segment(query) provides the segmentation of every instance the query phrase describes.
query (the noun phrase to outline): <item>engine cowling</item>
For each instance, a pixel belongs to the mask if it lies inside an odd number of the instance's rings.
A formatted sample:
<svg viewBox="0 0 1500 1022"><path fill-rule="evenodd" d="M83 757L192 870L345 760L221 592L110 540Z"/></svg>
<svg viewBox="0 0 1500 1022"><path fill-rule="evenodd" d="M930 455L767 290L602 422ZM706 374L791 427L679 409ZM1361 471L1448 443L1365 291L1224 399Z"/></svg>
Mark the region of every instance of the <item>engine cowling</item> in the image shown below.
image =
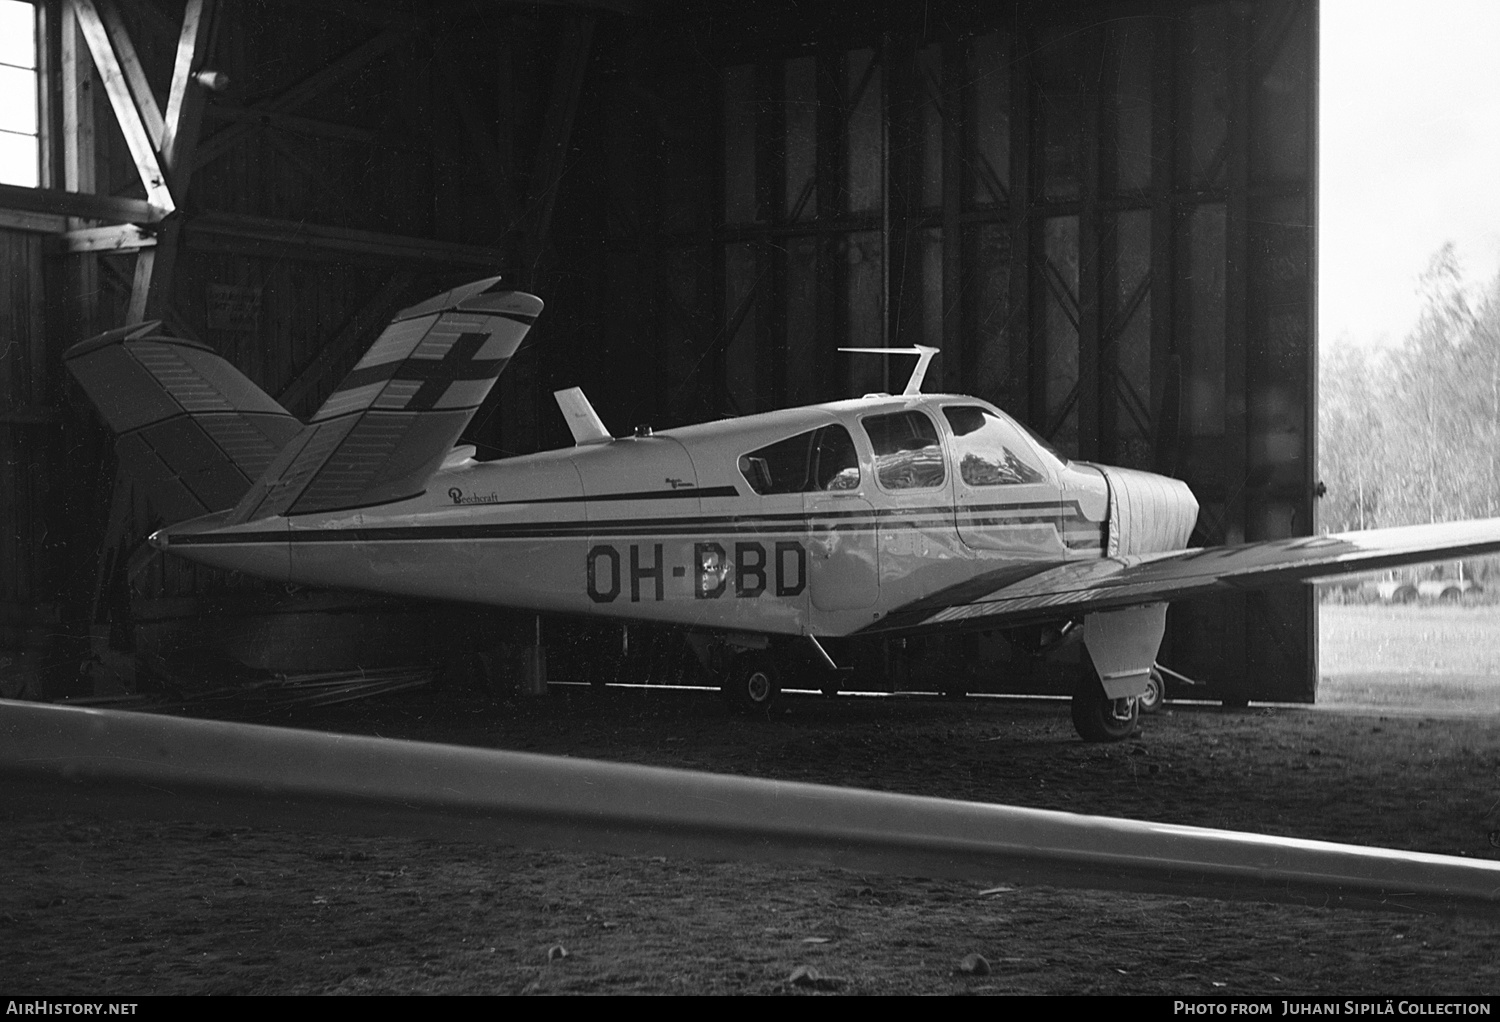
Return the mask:
<svg viewBox="0 0 1500 1022"><path fill-rule="evenodd" d="M1100 465L1096 466L1104 476L1109 488L1109 518L1106 556L1123 556L1171 551L1185 548L1195 526L1199 510L1198 502L1186 484L1179 480L1142 471Z"/></svg>

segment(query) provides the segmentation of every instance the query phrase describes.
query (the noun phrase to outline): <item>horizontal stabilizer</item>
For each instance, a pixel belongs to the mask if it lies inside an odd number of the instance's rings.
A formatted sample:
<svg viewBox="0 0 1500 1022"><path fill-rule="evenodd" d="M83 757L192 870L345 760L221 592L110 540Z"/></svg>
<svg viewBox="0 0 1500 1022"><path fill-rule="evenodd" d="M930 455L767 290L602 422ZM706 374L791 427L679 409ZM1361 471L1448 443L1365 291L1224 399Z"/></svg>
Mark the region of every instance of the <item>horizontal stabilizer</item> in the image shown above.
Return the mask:
<svg viewBox="0 0 1500 1022"><path fill-rule="evenodd" d="M170 524L233 507L303 425L206 344L159 335L159 321L115 329L71 347L63 360L116 435L116 450L121 467L145 492L155 512Z"/></svg>
<svg viewBox="0 0 1500 1022"><path fill-rule="evenodd" d="M448 455L543 307L540 298L500 287L497 277L457 288L398 313L351 372L236 506L231 524L276 515L296 515L363 507L406 499L420 494Z"/></svg>
<svg viewBox="0 0 1500 1022"><path fill-rule="evenodd" d="M555 392L554 396L577 446L610 442L613 438L579 386Z"/></svg>

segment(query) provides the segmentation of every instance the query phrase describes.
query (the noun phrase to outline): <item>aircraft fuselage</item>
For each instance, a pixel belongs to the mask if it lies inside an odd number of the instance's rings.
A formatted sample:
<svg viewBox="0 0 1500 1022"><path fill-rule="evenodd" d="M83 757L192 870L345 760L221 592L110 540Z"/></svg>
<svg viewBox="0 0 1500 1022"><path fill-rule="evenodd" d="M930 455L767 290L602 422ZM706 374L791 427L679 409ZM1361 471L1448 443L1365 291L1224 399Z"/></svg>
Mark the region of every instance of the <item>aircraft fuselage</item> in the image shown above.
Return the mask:
<svg viewBox="0 0 1500 1022"><path fill-rule="evenodd" d="M1145 473L1063 461L990 404L955 394L873 397L778 411L489 462L478 462L458 448L419 496L392 504L222 525L223 515L200 518L156 533L156 546L205 563L299 583L731 631L839 636L872 626L891 610L994 569L1181 549L1196 520L1197 504L1185 483Z"/></svg>

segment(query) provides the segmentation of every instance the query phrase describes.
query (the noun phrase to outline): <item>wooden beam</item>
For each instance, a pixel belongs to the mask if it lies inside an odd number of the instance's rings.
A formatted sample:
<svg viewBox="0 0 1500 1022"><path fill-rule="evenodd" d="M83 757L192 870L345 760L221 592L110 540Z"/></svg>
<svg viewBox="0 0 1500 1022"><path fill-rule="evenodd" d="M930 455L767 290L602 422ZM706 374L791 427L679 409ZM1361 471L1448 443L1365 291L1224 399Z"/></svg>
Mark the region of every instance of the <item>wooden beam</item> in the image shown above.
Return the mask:
<svg viewBox="0 0 1500 1022"><path fill-rule="evenodd" d="M249 109L253 112L282 112L295 108L410 37L410 30L393 28L383 32L340 57L329 66L311 75L269 100ZM234 124L215 133L198 150L194 160L194 167L200 167L223 155L240 140L260 126L254 122Z"/></svg>
<svg viewBox="0 0 1500 1022"><path fill-rule="evenodd" d="M505 264L505 253L499 249L303 222L225 213L207 213L196 217L185 225L189 247L195 250L220 251L285 258L306 258L304 251L326 251L388 259L399 259L459 266L473 266L494 272Z"/></svg>
<svg viewBox="0 0 1500 1022"><path fill-rule="evenodd" d="M70 3L63 7L61 34L62 116L64 154L62 182L67 194L90 194L96 186L93 104L92 95L92 68L80 45L76 10ZM19 196L6 194L6 205L11 208L27 208L18 204ZM8 194L13 186L2 186ZM75 214L84 217L88 214Z"/></svg>
<svg viewBox="0 0 1500 1022"><path fill-rule="evenodd" d="M341 182L330 178L325 168L321 168L302 155L283 135L276 133L267 133L264 138L265 143L283 157L292 168L301 174L314 190L320 212L334 219L358 218L358 211L352 208L350 195L340 187Z"/></svg>
<svg viewBox="0 0 1500 1022"><path fill-rule="evenodd" d="M191 162L200 132L204 90L193 78L201 70L210 51L216 5L213 0L188 0L178 43L161 147L163 159L170 173L184 180L174 182L182 193L186 194Z"/></svg>
<svg viewBox="0 0 1500 1022"><path fill-rule="evenodd" d="M96 185L96 163L93 66L78 28L76 7L68 2L60 6L59 45L60 101L62 124L62 177L60 182L65 190L44 195L41 189L28 196L6 195L7 200L22 209L21 202L65 196L72 202L104 198L92 195ZM82 254L63 260L61 335L77 339L98 333L99 258L91 254ZM67 226L80 227L95 217L84 211L58 209L70 218ZM154 208L142 202L143 207Z"/></svg>
<svg viewBox="0 0 1500 1022"><path fill-rule="evenodd" d="M161 319L166 325L171 336L202 343L203 339L198 333L181 315L175 307L169 304L162 309ZM115 266L110 259L95 259L105 281L114 285L118 292L129 297L132 285L132 278ZM118 323L112 323L108 326L118 326Z"/></svg>
<svg viewBox="0 0 1500 1022"><path fill-rule="evenodd" d="M1011 414L1018 414L1032 426L1042 427L1046 416L1045 388L1046 384L1044 319L1045 285L1040 270L1045 258L1042 218L1035 205L1039 196L1038 177L1045 154L1039 152L1039 115L1033 80L1033 54L1037 39L1029 22L1018 12L1014 17L1010 56L1010 189L1009 218L1011 238L1008 335L1010 355L1007 378L1009 392L1006 407Z"/></svg>
<svg viewBox="0 0 1500 1022"><path fill-rule="evenodd" d="M172 178L178 203L186 202L191 181L193 160L201 127L204 89L194 78L212 49L215 0L188 0L178 43L161 144L162 161ZM169 300L174 274L180 224L170 220L161 233L160 243L154 251L142 251L137 260L127 321L135 322L158 317Z"/></svg>
<svg viewBox="0 0 1500 1022"><path fill-rule="evenodd" d="M61 140L59 136L62 123L61 28L61 9L55 4L36 5L36 49L38 85L39 169L38 184L44 187L57 187L63 181Z"/></svg>
<svg viewBox="0 0 1500 1022"><path fill-rule="evenodd" d="M1247 345L1250 313L1248 280L1249 236L1248 213L1250 84L1249 79L1250 12L1232 6L1227 14L1227 100L1225 144L1229 193L1225 205L1222 265L1224 269L1223 325L1224 395L1221 410L1224 442L1218 466L1228 492L1222 507L1222 526L1219 537L1210 537L1210 543L1234 544L1264 538L1252 531L1247 488L1249 426ZM1252 646L1252 631L1264 638L1264 631L1251 622L1251 607L1265 605L1262 593L1231 592L1216 600L1222 614L1221 667L1214 681L1225 704L1245 706L1254 673L1266 664L1267 658Z"/></svg>
<svg viewBox="0 0 1500 1022"><path fill-rule="evenodd" d="M153 145L160 150L164 125L162 113L114 0L98 0L98 9L110 42L118 59L131 95Z"/></svg>
<svg viewBox="0 0 1500 1022"><path fill-rule="evenodd" d="M165 211L143 200L43 188L32 188L0 184L0 210L115 222L145 224L159 222L165 215Z"/></svg>
<svg viewBox="0 0 1500 1022"><path fill-rule="evenodd" d="M158 250L155 244L149 247L141 246L136 249L137 257L133 271L126 317L126 323L143 322L150 318L147 311L152 301L153 283L156 279L156 271ZM171 233L172 248L177 247L179 230L174 229ZM162 288L157 286L155 294L161 294Z"/></svg>
<svg viewBox="0 0 1500 1022"><path fill-rule="evenodd" d="M138 225L124 224L79 229L66 232L63 236L65 251L72 253L87 252L129 252L155 246L157 242L156 236L144 232ZM139 321L131 318L130 322Z"/></svg>
<svg viewBox="0 0 1500 1022"><path fill-rule="evenodd" d="M554 73L551 93L531 184L526 213L524 260L533 273L548 236L558 190L566 166L571 134L588 60L595 18L592 14L568 19Z"/></svg>
<svg viewBox="0 0 1500 1022"><path fill-rule="evenodd" d="M1108 190L1100 180L1108 165L1100 151L1106 146L1101 134L1108 130L1101 110L1102 92L1089 76L1080 76L1078 92L1083 150L1081 162L1081 208L1077 219L1078 259L1077 279L1079 310L1077 334L1078 355L1077 452L1085 460L1114 460L1116 452L1111 448L1111 410L1115 402L1112 374L1107 370L1103 331L1113 302L1109 292L1107 264L1114 260L1100 249L1113 243L1113 232L1104 228L1098 208L1099 193ZM1082 32L1078 49L1085 66L1100 68L1102 77L1108 58L1108 43L1103 26L1094 26Z"/></svg>
<svg viewBox="0 0 1500 1022"><path fill-rule="evenodd" d="M1180 219L1173 202L1178 124L1176 114L1178 69L1176 61L1177 36L1180 30L1173 19L1160 18L1152 23L1151 234L1150 354L1153 469L1160 474L1177 476L1182 452L1182 365L1176 333L1180 302L1178 280L1181 272L1176 253Z"/></svg>
<svg viewBox="0 0 1500 1022"><path fill-rule="evenodd" d="M516 199L507 168L503 166L499 152L464 84L454 72L452 61L443 59L442 54L434 46L433 59L443 76L452 100L468 135L471 146L490 187L492 195L500 207L501 217L505 222L513 223L516 216Z"/></svg>
<svg viewBox="0 0 1500 1022"><path fill-rule="evenodd" d="M76 13L77 24L90 52L150 202L168 211L175 210L176 204L170 191L154 145L132 95L119 60L94 0L70 0Z"/></svg>
<svg viewBox="0 0 1500 1022"><path fill-rule="evenodd" d="M204 115L210 119L238 122L253 127L268 126L300 134L399 149L417 148L401 144L397 139L385 138L374 129L337 123L279 112L216 103L205 108Z"/></svg>
<svg viewBox="0 0 1500 1022"><path fill-rule="evenodd" d="M947 37L942 43L941 87L942 91L941 119L942 281L942 346L945 362L942 366L941 387L948 392L974 394L993 399L1002 395L984 393L978 386L977 339L966 342L963 278L964 267L962 237L959 219L962 213L963 165L963 92L965 43Z"/></svg>
<svg viewBox="0 0 1500 1022"><path fill-rule="evenodd" d="M64 216L33 212L7 210L0 207L0 229L45 234L59 234L67 230L67 220Z"/></svg>

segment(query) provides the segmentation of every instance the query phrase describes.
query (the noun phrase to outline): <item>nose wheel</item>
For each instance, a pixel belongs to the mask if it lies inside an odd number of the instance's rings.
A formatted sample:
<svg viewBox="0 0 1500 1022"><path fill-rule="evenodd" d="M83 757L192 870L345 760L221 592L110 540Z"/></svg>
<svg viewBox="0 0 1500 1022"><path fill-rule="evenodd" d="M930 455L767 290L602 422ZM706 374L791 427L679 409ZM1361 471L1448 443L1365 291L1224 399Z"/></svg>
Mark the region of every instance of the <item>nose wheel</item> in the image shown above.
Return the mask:
<svg viewBox="0 0 1500 1022"><path fill-rule="evenodd" d="M741 651L731 656L721 686L722 692L736 710L749 714L767 713L772 706L780 692L779 680L770 656L765 651Z"/></svg>
<svg viewBox="0 0 1500 1022"><path fill-rule="evenodd" d="M1071 704L1072 718L1076 732L1087 742L1114 742L1130 737L1136 730L1139 718L1141 699L1137 697L1110 699L1095 676L1090 672L1081 679L1073 695Z"/></svg>

